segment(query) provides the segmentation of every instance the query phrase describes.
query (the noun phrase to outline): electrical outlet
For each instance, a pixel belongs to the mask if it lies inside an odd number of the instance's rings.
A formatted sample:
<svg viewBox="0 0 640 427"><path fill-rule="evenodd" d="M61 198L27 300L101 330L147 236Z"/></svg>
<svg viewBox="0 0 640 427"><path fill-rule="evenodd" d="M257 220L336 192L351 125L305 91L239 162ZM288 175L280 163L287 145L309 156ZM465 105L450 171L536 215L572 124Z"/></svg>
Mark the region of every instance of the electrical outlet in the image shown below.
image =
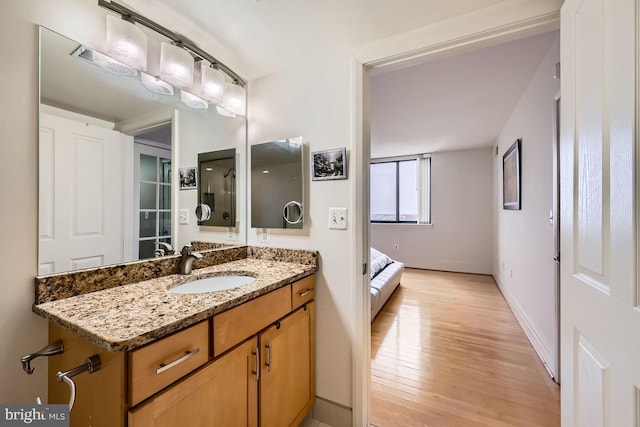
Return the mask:
<svg viewBox="0 0 640 427"><path fill-rule="evenodd" d="M347 208L340 208L330 207L329 210L329 229L334 229L347 230Z"/></svg>
<svg viewBox="0 0 640 427"><path fill-rule="evenodd" d="M180 209L179 212L179 224L184 225L188 225L189 223L189 209Z"/></svg>

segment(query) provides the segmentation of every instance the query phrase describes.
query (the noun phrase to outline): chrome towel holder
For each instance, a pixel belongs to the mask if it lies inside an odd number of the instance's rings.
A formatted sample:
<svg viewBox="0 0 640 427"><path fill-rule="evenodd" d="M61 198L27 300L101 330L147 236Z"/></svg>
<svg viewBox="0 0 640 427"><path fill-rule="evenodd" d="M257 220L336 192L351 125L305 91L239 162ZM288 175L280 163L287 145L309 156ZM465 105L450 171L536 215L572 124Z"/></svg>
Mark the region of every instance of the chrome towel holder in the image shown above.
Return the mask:
<svg viewBox="0 0 640 427"><path fill-rule="evenodd" d="M62 340L57 340L57 341L44 347L37 352L30 354L21 357L21 361L23 369L29 375L33 374L34 369L31 365L31 361L36 358L42 356L50 356L63 353L64 351L64 346Z"/></svg>
<svg viewBox="0 0 640 427"><path fill-rule="evenodd" d="M56 376L58 382L65 382L70 388L69 412L71 411L75 403L76 391L76 386L72 378L73 377L84 372L93 373L101 369L101 360L99 355L95 354L86 359L85 363L69 370L64 372L58 372Z"/></svg>

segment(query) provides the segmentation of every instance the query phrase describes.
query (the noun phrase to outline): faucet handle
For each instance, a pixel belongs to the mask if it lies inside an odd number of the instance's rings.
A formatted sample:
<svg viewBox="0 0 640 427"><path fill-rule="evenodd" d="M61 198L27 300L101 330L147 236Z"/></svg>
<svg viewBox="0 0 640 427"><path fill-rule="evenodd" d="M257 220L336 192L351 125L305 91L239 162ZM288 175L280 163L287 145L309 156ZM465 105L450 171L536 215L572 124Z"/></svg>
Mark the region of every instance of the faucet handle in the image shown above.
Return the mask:
<svg viewBox="0 0 640 427"><path fill-rule="evenodd" d="M156 241L155 244L158 248L163 250L166 251L172 251L173 249L173 248L169 243L160 241Z"/></svg>
<svg viewBox="0 0 640 427"><path fill-rule="evenodd" d="M181 253L182 256L187 256L192 254L193 250L191 245L186 245L182 248Z"/></svg>

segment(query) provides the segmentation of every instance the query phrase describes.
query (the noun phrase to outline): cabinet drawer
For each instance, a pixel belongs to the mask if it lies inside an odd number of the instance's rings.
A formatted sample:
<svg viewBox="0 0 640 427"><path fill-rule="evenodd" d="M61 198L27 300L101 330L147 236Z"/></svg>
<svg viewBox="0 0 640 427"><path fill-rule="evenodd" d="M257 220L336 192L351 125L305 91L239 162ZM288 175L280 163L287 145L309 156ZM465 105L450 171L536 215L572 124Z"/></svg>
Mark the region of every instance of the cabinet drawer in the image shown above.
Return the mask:
<svg viewBox="0 0 640 427"><path fill-rule="evenodd" d="M271 292L219 314L213 317L213 335L212 340L214 358L236 345L288 314L291 310L291 286L289 285Z"/></svg>
<svg viewBox="0 0 640 427"><path fill-rule="evenodd" d="M315 275L311 275L292 284L292 309L296 309L298 307L314 299Z"/></svg>
<svg viewBox="0 0 640 427"><path fill-rule="evenodd" d="M204 321L139 349L134 350L128 354L130 374L129 379L129 395L130 405L133 406L207 362L209 351L208 341L209 337L208 321Z"/></svg>

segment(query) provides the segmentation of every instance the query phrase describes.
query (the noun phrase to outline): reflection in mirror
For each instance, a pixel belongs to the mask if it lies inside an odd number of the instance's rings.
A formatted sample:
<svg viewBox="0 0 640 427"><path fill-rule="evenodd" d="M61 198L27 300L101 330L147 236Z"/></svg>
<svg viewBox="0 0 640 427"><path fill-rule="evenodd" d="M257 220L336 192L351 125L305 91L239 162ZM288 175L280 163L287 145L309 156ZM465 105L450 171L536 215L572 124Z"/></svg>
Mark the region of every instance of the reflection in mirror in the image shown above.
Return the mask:
<svg viewBox="0 0 640 427"><path fill-rule="evenodd" d="M182 103L179 89L173 94L160 94L149 90L142 84L140 72L133 76L111 73L101 67L108 59L80 43L41 27L39 178L39 275L93 267L173 254L175 250L194 241L236 245L246 243L246 228L237 226L245 223L246 207L245 181L246 121L243 117L222 117L214 107L198 111ZM198 153L227 149L236 149L234 224L227 226L199 226L194 210L198 204L197 191L181 191L176 184L178 168L197 167Z"/></svg>
<svg viewBox="0 0 640 427"><path fill-rule="evenodd" d="M236 219L235 210L236 188L236 164L235 160L236 154L235 149L227 149L198 154L198 172L199 176L198 183L198 206L205 210L209 215L205 220L206 215L198 217L199 225L234 227Z"/></svg>
<svg viewBox="0 0 640 427"><path fill-rule="evenodd" d="M276 228L299 229L303 227L304 210L303 193L303 146L300 138L290 138L251 146L251 228Z"/></svg>

